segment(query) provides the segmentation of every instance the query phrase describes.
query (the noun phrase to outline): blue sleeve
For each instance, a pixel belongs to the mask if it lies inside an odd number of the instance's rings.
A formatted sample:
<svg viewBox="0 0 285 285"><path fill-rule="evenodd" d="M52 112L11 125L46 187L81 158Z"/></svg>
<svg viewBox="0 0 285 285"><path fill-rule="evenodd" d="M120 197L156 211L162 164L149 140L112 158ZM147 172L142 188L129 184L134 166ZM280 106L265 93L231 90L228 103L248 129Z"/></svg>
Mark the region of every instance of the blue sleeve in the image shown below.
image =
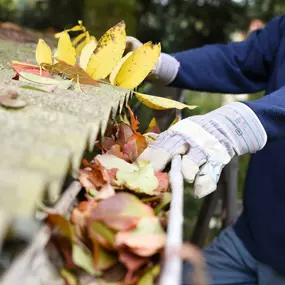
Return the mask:
<svg viewBox="0 0 285 285"><path fill-rule="evenodd" d="M258 117L266 132L269 140L275 140L285 138L285 86L280 89L272 93L261 98L261 99L249 102L242 102L253 110Z"/></svg>
<svg viewBox="0 0 285 285"><path fill-rule="evenodd" d="M175 79L170 85L176 87L201 91L238 94L245 93L252 93L266 89L270 74L274 64L274 60L282 34L284 23L284 16L274 18L263 30L258 30L252 33L248 39L242 42L232 43L226 45L220 44L209 45L199 48L172 54L180 63L180 67L177 75Z"/></svg>

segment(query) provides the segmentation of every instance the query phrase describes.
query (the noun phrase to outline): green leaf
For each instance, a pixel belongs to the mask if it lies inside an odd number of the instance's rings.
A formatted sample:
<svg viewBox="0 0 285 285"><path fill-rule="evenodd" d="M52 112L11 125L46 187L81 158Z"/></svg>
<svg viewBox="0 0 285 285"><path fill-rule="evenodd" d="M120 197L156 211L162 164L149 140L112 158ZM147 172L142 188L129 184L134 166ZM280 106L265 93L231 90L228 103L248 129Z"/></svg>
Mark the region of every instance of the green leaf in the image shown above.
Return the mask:
<svg viewBox="0 0 285 285"><path fill-rule="evenodd" d="M162 198L159 204L155 209L154 211L156 216L157 215L158 215L162 209L163 210L167 205L169 205L171 201L172 195L170 192L166 192L162 194Z"/></svg>
<svg viewBox="0 0 285 285"><path fill-rule="evenodd" d="M127 188L136 192L143 193L150 195L155 195L157 194L154 190L159 186L157 177L155 175L154 169L152 165L148 162L144 162L141 160L138 165L139 168L138 171L132 172L126 171L119 169L119 170L116 175L118 182L122 184Z"/></svg>
<svg viewBox="0 0 285 285"><path fill-rule="evenodd" d="M160 271L160 265L156 265L153 267L144 274L140 279L137 284L138 285L155 285L155 279L158 275Z"/></svg>
<svg viewBox="0 0 285 285"><path fill-rule="evenodd" d="M72 250L72 259L75 264L79 267L83 269L88 273L93 276L97 274L98 274L93 265L93 259L91 254L92 253L86 250L83 250L80 246L75 243L73 243Z"/></svg>

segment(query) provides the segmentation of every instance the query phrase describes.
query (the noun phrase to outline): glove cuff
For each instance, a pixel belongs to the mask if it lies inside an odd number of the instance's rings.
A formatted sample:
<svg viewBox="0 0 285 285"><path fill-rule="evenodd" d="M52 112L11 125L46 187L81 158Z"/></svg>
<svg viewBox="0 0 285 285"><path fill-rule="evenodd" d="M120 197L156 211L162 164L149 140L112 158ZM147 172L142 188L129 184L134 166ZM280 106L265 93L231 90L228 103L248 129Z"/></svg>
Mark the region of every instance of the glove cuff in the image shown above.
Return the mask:
<svg viewBox="0 0 285 285"><path fill-rule="evenodd" d="M235 102L219 108L203 116L193 117L190 119L201 126L208 132L216 137L229 151L234 152L238 155L242 155L248 153L254 153L262 149L265 145L267 141L267 135L264 128L255 113L246 104Z"/></svg>
<svg viewBox="0 0 285 285"><path fill-rule="evenodd" d="M153 72L158 78L160 82L166 85L170 84L176 77L179 69L180 64L174 57L164 53L161 53L160 57Z"/></svg>

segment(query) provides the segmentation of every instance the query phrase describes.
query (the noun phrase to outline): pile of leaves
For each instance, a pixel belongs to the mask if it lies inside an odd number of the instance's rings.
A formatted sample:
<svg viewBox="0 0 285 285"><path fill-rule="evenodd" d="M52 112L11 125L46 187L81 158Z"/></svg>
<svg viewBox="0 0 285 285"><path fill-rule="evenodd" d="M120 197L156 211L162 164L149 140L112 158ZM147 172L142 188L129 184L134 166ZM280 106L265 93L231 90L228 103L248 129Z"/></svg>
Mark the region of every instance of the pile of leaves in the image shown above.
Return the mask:
<svg viewBox="0 0 285 285"><path fill-rule="evenodd" d="M65 268L62 274L68 284L85 284L82 280L82 272L97 279L91 284L107 284L108 281L126 285L139 284L149 285L154 283L160 271L161 254L164 247L166 238L167 212L171 197L169 190L168 174L164 172L156 172L148 161L137 160L138 157L147 146L148 142L147 138L138 131L139 123L129 106L127 106L130 120L125 116L124 121L114 124L110 124L102 143L97 144L99 152L90 162L83 160L84 167L79 172L79 179L85 190L86 200L79 203L73 210L69 218L54 214L49 214L48 220L51 225L60 229L54 238L55 243L64 258ZM71 283L70 279L78 281Z"/></svg>

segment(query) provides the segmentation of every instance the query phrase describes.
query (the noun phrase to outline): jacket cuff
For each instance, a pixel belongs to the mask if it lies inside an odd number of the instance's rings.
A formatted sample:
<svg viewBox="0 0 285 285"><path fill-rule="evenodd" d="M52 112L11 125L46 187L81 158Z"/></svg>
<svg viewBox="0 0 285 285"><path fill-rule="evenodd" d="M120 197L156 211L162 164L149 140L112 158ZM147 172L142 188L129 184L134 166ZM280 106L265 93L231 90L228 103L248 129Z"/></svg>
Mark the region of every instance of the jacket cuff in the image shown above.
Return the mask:
<svg viewBox="0 0 285 285"><path fill-rule="evenodd" d="M161 53L159 60L155 68L154 74L158 77L158 79L162 84L167 85L171 83L176 77L179 69L180 63L172 56L165 53Z"/></svg>

